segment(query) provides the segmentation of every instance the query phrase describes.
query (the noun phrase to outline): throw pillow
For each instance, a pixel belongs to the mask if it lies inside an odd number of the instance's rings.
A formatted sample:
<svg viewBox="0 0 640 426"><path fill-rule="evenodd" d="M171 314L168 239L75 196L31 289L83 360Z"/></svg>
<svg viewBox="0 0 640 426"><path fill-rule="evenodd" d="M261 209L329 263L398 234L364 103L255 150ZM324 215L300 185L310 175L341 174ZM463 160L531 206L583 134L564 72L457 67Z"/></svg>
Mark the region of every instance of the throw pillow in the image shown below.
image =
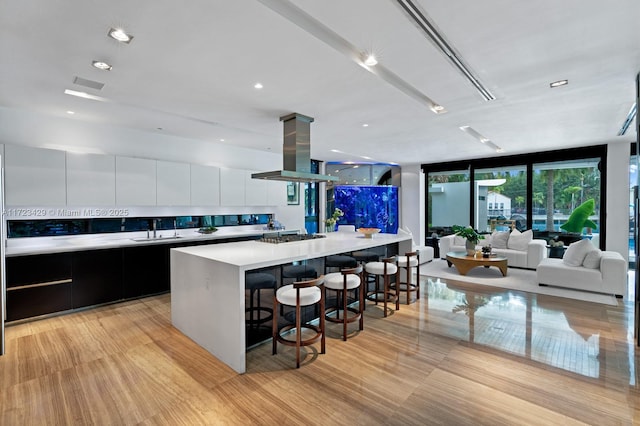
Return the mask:
<svg viewBox="0 0 640 426"><path fill-rule="evenodd" d="M494 231L491 236L491 247L498 249L507 249L507 246L510 235L510 232L506 232Z"/></svg>
<svg viewBox="0 0 640 426"><path fill-rule="evenodd" d="M587 253L596 249L593 245L589 239L584 239L570 244L565 253L563 257L563 263L569 266L582 266Z"/></svg>
<svg viewBox="0 0 640 426"><path fill-rule="evenodd" d="M583 264L584 267L592 269L600 269L600 264L602 253L600 249L594 249L596 250L589 251L585 257Z"/></svg>
<svg viewBox="0 0 640 426"><path fill-rule="evenodd" d="M508 248L513 250L522 251L527 251L528 245L533 239L533 234L532 230L528 230L524 232L520 232L515 228L510 234L508 240Z"/></svg>

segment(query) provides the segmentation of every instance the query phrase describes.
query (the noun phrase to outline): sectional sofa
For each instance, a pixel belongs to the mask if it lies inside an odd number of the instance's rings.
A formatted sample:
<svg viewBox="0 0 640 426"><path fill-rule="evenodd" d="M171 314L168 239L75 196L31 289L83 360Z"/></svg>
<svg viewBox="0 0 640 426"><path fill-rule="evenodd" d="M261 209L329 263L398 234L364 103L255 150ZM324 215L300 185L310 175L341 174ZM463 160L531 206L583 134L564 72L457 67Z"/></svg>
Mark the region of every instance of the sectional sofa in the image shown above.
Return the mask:
<svg viewBox="0 0 640 426"><path fill-rule="evenodd" d="M520 232L516 230L512 231L497 231L491 234L485 235L483 239L478 242L477 249L490 244L494 253L507 257L509 267L516 267L530 269L536 269L541 261L547 257L546 241L541 239L533 239L533 234L531 230ZM440 257L445 260L447 252L456 251L466 251L465 246L466 239L455 235L449 235L440 238Z"/></svg>

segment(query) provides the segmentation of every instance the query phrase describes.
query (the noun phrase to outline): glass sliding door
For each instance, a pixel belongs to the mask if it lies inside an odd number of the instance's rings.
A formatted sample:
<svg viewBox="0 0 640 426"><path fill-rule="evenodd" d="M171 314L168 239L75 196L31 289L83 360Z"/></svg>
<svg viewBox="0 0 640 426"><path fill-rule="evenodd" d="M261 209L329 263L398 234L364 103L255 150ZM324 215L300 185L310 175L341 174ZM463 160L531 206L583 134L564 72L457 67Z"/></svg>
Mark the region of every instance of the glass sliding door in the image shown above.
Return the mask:
<svg viewBox="0 0 640 426"><path fill-rule="evenodd" d="M427 232L429 236L434 232L441 234L444 229L450 228L453 224L462 225L470 225L469 221L470 201L470 174L468 170L446 171L445 172L429 173L427 177L428 181L428 210L427 214L428 226Z"/></svg>
<svg viewBox="0 0 640 426"><path fill-rule="evenodd" d="M583 229L582 233L592 237L596 246L599 246L599 230L601 221L600 168L600 158L584 159L533 164L533 187L532 194L533 228L540 231L547 231L552 233L561 231L561 227L567 220L576 207L588 200L593 199L595 203L595 213L589 217L597 226L595 229Z"/></svg>
<svg viewBox="0 0 640 426"><path fill-rule="evenodd" d="M476 169L474 173L474 190L475 198L474 227L480 232L491 232L495 230L502 230L517 229L521 231L527 229L527 169L525 165L498 168Z"/></svg>

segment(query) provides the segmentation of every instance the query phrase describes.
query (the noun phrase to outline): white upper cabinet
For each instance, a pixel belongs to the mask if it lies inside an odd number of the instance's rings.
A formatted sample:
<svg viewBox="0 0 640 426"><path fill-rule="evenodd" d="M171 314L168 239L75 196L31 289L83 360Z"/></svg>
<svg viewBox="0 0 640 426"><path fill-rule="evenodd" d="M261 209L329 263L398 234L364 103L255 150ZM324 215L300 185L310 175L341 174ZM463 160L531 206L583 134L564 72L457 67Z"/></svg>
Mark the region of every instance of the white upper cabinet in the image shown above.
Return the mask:
<svg viewBox="0 0 640 426"><path fill-rule="evenodd" d="M156 206L156 161L154 160L124 157L116 157L116 204L120 206Z"/></svg>
<svg viewBox="0 0 640 426"><path fill-rule="evenodd" d="M220 206L220 169L212 166L206 166L191 164L191 206Z"/></svg>
<svg viewBox="0 0 640 426"><path fill-rule="evenodd" d="M66 206L65 159L65 152L61 151L13 145L5 145L5 201L7 206Z"/></svg>
<svg viewBox="0 0 640 426"><path fill-rule="evenodd" d="M245 177L246 171L234 169L220 169L220 197L222 206L241 206L245 205Z"/></svg>
<svg viewBox="0 0 640 426"><path fill-rule="evenodd" d="M66 152L67 206L115 206L116 194L115 157L109 155L87 154L79 154Z"/></svg>
<svg viewBox="0 0 640 426"><path fill-rule="evenodd" d="M245 171L245 205L250 206L266 206L268 198L268 181L261 179L252 179L251 174L256 172Z"/></svg>
<svg viewBox="0 0 640 426"><path fill-rule="evenodd" d="M190 165L187 163L182 163L162 161L158 160L156 163L157 187L157 206L186 206L190 205L190 184L191 178Z"/></svg>

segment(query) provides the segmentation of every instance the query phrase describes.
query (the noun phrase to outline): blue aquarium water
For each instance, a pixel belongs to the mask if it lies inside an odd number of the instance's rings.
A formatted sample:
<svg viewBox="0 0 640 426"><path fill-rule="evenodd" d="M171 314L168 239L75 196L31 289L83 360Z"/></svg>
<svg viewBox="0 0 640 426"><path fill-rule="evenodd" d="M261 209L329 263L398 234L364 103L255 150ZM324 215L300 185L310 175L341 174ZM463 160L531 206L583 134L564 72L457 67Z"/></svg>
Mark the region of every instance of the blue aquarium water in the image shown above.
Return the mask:
<svg viewBox="0 0 640 426"><path fill-rule="evenodd" d="M340 209L346 214L338 220L338 224L346 224L355 225L356 228L380 228L382 233L397 233L398 229L398 188L393 186L357 186L344 185L335 187L335 207Z"/></svg>

